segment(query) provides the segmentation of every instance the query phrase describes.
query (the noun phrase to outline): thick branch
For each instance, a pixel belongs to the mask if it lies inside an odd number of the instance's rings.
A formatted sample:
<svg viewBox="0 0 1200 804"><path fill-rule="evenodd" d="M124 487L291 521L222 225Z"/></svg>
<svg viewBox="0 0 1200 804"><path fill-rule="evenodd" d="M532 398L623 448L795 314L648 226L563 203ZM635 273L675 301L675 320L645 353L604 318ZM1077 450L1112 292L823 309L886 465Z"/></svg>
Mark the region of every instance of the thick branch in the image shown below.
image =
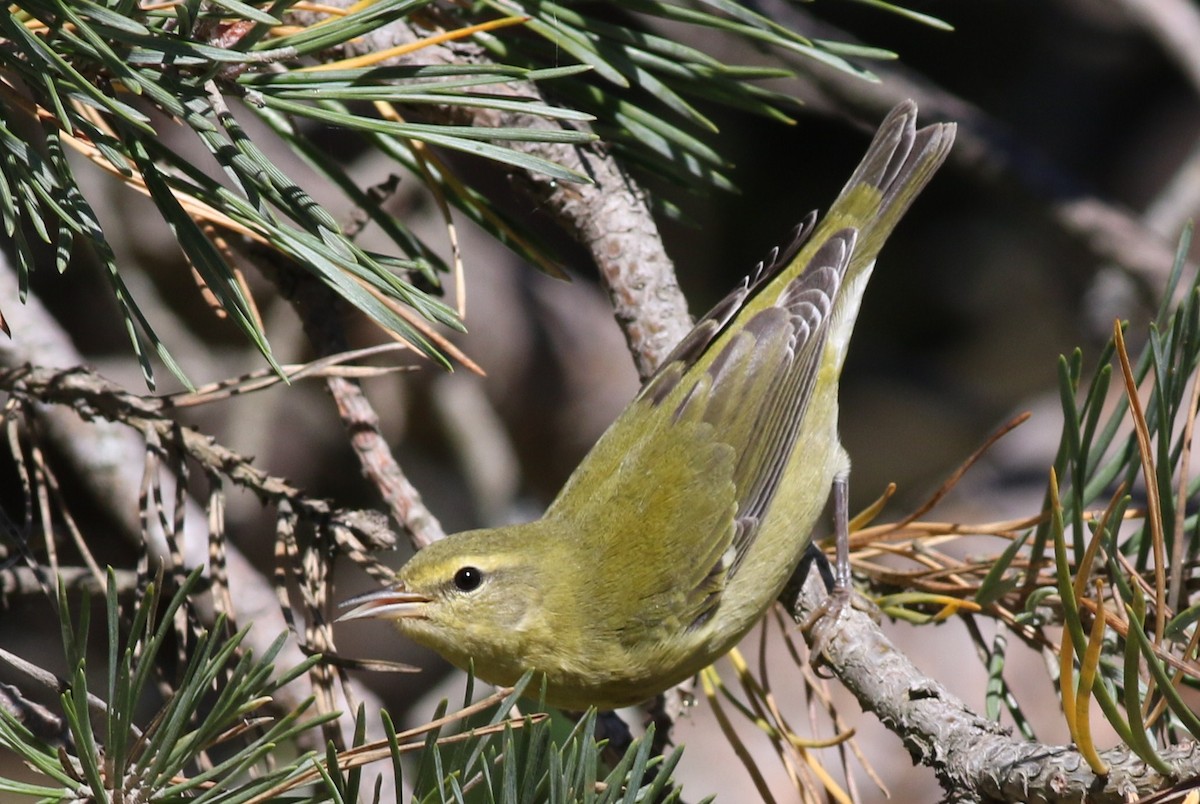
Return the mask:
<svg viewBox="0 0 1200 804"><path fill-rule="evenodd" d="M1170 782L1122 746L1101 754L1111 771L1105 778L1097 776L1074 747L1035 743L1015 738L1003 727L976 714L938 682L924 675L884 634L868 614L848 606L834 627L819 621L814 629L828 634L825 655L832 671L858 700L862 707L876 715L905 745L914 761L932 767L944 789L961 801L1084 802L1095 804L1127 802L1133 794L1160 790ZM818 573L811 573L799 594L785 590L783 601L798 623L806 623L828 595ZM1181 779L1200 774L1200 750L1192 743L1165 748L1159 753Z"/></svg>

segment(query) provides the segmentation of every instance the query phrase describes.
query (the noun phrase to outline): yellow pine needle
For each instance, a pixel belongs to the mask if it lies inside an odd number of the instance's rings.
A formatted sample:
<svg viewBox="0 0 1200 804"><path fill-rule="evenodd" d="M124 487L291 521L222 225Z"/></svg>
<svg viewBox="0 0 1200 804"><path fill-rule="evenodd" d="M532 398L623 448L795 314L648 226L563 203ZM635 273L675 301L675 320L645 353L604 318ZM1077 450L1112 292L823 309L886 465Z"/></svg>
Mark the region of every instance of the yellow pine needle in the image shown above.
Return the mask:
<svg viewBox="0 0 1200 804"><path fill-rule="evenodd" d="M1106 533L1106 525L1109 516L1118 499L1121 489L1118 489L1118 495L1115 495L1109 506L1101 516L1082 557L1078 560L1076 568L1076 575L1073 585L1073 590L1077 602L1083 604L1085 591L1102 540ZM1094 615L1103 621L1105 617L1105 610L1100 604Z"/></svg>
<svg viewBox="0 0 1200 804"><path fill-rule="evenodd" d="M548 275L558 279L568 280L569 276L560 266L541 257L537 249L487 206L478 206L477 213L500 233L502 239L522 246L528 259L537 263L538 267ZM461 197L469 197L468 189L432 149L417 141L411 141L414 152L419 151L418 159L422 160L422 169L427 170L430 165L437 168L441 182L447 188ZM436 183L430 182L431 188Z"/></svg>
<svg viewBox="0 0 1200 804"><path fill-rule="evenodd" d="M876 519L888 502L894 495L897 489L897 483L891 482L887 486L882 494L868 506L850 520L848 530L852 533L867 526Z"/></svg>
<svg viewBox="0 0 1200 804"><path fill-rule="evenodd" d="M311 72L355 69L377 65L381 62L408 54L427 47L467 37L482 32L523 24L529 20L529 16L510 16L499 19L447 31L413 42L353 57L297 69L292 72Z"/></svg>
<svg viewBox="0 0 1200 804"><path fill-rule="evenodd" d="M827 690L813 672L810 663L801 657L799 649L793 636L793 624L790 618L783 615L783 606L775 606L773 610L773 616L788 654L795 666L803 671L809 697L827 712L834 729L841 729L847 736L844 746L858 762L870 780L887 799L891 797L883 780L875 770L859 745L853 738L856 733L855 729L845 726Z"/></svg>
<svg viewBox="0 0 1200 804"><path fill-rule="evenodd" d="M1080 664L1079 692L1075 702L1075 713L1076 731L1074 736L1077 747L1093 771L1100 776L1108 775L1108 767L1101 758L1096 749L1090 727L1090 705L1102 648L1105 625L1105 616L1094 616L1086 652ZM1096 593L1095 602L1099 610L1103 613L1103 581L1098 578L1095 582Z"/></svg>
<svg viewBox="0 0 1200 804"><path fill-rule="evenodd" d="M1073 742L1079 744L1078 725L1076 715L1076 688L1074 680L1074 644L1068 627L1064 626L1062 633L1062 641L1059 651L1059 684L1064 716ZM1049 485L1050 509L1056 524L1054 529L1056 542L1063 537L1058 531L1061 520L1061 511L1058 490L1057 473L1051 468Z"/></svg>
<svg viewBox="0 0 1200 804"><path fill-rule="evenodd" d="M834 800L850 804L851 798L829 774L810 749L834 747L850 740L854 734L852 730L825 740L805 739L796 734L789 726L776 705L772 696L754 676L740 650L735 647L726 655L734 669L740 683L756 713L746 712L747 718L777 745L786 744L816 777L821 785ZM799 781L792 769L793 762L781 754L782 760L799 791ZM741 710L742 705L722 686L725 696Z"/></svg>
<svg viewBox="0 0 1200 804"><path fill-rule="evenodd" d="M351 275L349 278L387 307L433 343L449 357L458 362L465 368L480 376L486 376L486 372L448 339L435 330L429 323L410 308L386 296L378 289L364 279ZM398 333L385 329L386 334L398 342L408 343L406 339Z"/></svg>
<svg viewBox="0 0 1200 804"><path fill-rule="evenodd" d="M466 287L463 273L464 269L457 232L443 187L463 198L469 197L469 192L448 165L425 143L415 140L408 140L409 146L418 163L426 186L432 194L447 228L447 235L452 249L454 282L456 289L456 309L461 318L466 316ZM502 239L521 245L530 259L536 262L545 273L558 279L568 279L567 275L556 265L540 257L536 249L487 206L479 206L477 210L478 214L500 233ZM404 118L392 103L376 102L376 108L384 119L404 123Z"/></svg>
<svg viewBox="0 0 1200 804"><path fill-rule="evenodd" d="M855 733L851 731L826 739L804 739L788 728L780 729L772 726L763 719L753 719L754 724L773 738L782 738L799 749L810 749L834 747L852 738ZM770 696L750 671L748 664L739 649L735 647L727 655L740 682L751 698L760 701L768 701Z"/></svg>
<svg viewBox="0 0 1200 804"><path fill-rule="evenodd" d="M351 13L349 9L307 0L302 0L291 6L291 11L304 11L304 12L325 14L331 17L343 17Z"/></svg>
<svg viewBox="0 0 1200 804"><path fill-rule="evenodd" d="M376 4L379 0L357 0L357 1L346 7L346 13L349 15L368 8Z"/></svg>
<svg viewBox="0 0 1200 804"><path fill-rule="evenodd" d="M974 613L982 611L982 607L973 601L946 595L922 592L903 592L878 598L875 602L880 609L899 608L910 605L934 604L943 606L938 612L927 619L936 622L941 622L961 611Z"/></svg>
<svg viewBox="0 0 1200 804"><path fill-rule="evenodd" d="M764 718L770 718L783 732L790 732L791 728L770 691L769 673L767 664L768 632L768 623L765 617L759 624L758 655L758 674L756 679L764 691L762 698L757 700L752 697L751 701L757 711L761 712ZM798 791L805 789L807 780L801 777L795 757L799 750L793 746L773 737L776 754L782 763L792 785ZM743 681L743 691L748 693L748 689Z"/></svg>
<svg viewBox="0 0 1200 804"><path fill-rule="evenodd" d="M1094 616L1085 653L1081 658L1078 683L1074 682L1074 646L1069 627L1064 627L1059 655L1060 689L1064 715L1073 742L1092 770L1099 775L1107 775L1108 769L1096 750L1090 727L1090 705L1102 648L1106 616L1103 600L1103 582L1097 578ZM1077 612L1082 604L1082 589L1079 578L1083 576L1085 584L1100 537L1104 533L1103 519L1077 567L1077 575L1070 589ZM1062 550L1061 511L1056 472L1051 468L1049 489L1050 505L1055 521L1056 554Z"/></svg>
<svg viewBox="0 0 1200 804"><path fill-rule="evenodd" d="M827 741L809 741L799 737L785 723L770 698L753 677L741 653L735 648L727 655L734 667L740 683L751 701L750 707L739 701L727 687L716 668L711 665L701 676L706 696L710 698L726 738L740 757L743 750L750 757L749 750L739 736L732 729L732 724L723 710L718 711L717 692L721 695L755 727L763 732L778 746L788 746L814 775L835 801L851 804L851 799L811 753L808 748L833 747L853 737L852 731ZM780 757L796 789L801 791L800 780L794 770L794 762L781 752ZM758 771L756 766L747 768L753 777ZM770 716L763 709L764 705L770 710ZM772 725L771 719L780 725Z"/></svg>
<svg viewBox="0 0 1200 804"><path fill-rule="evenodd" d="M387 297L379 290L362 278L351 276L350 278L438 346L440 350L472 372L482 376L486 374L480 366L409 308ZM260 232L248 228L204 203L180 193L172 187L171 191L177 201L192 218L200 223L208 223L242 235L264 245L270 245ZM64 142L84 155L97 166L105 170L139 193L149 197L150 193L141 177L131 168L131 175L124 175L111 164L91 142L74 137L65 131L60 133ZM100 116L89 108L77 104L78 111L92 120L105 131L109 130ZM399 333L384 330L387 335L397 341L412 347Z"/></svg>
<svg viewBox="0 0 1200 804"><path fill-rule="evenodd" d="M78 152L99 168L110 174L130 188L148 197L151 193L131 164L127 175L112 165L92 142L60 129L59 134L64 143ZM262 235L244 226L202 202L182 194L172 188L171 192L179 203L191 217L199 222L208 222L252 239L265 246L267 242ZM99 112L86 104L74 103L74 110L106 134L113 135L113 131ZM31 115L43 120L54 119L53 114L22 99L17 99L4 92L6 101L18 100L17 105ZM0 93L8 87L0 81Z"/></svg>
<svg viewBox="0 0 1200 804"><path fill-rule="evenodd" d="M261 331L266 331L263 319L254 296L242 270L237 264L237 256L216 226L207 222L201 222L201 227L205 234L217 249L222 253L245 300L250 314L256 325ZM225 319L228 315L196 268L192 266L193 278L201 288L202 294L212 313L218 318Z"/></svg>
<svg viewBox="0 0 1200 804"><path fill-rule="evenodd" d="M432 194L446 229L448 240L451 248L453 277L455 286L456 310L461 318L466 319L466 289L463 259L457 231L443 187L434 177L429 167L431 162L435 164L441 175L448 176L450 172L425 143L417 140L408 140L409 146L423 176L425 185ZM376 101L375 106L382 118L404 123L403 117L392 103Z"/></svg>
<svg viewBox="0 0 1200 804"><path fill-rule="evenodd" d="M1072 742L1079 743L1076 715L1076 701L1074 677L1074 650L1073 641L1065 628L1059 652L1059 682L1062 707Z"/></svg>
<svg viewBox="0 0 1200 804"><path fill-rule="evenodd" d="M343 8L336 8L314 3L310 6L305 3L297 3L297 9L302 5L306 6L306 10L311 10L317 13L326 13L330 15L310 25L308 29L319 27L328 23L339 17L345 17L367 8L374 4L378 0L361 0Z"/></svg>

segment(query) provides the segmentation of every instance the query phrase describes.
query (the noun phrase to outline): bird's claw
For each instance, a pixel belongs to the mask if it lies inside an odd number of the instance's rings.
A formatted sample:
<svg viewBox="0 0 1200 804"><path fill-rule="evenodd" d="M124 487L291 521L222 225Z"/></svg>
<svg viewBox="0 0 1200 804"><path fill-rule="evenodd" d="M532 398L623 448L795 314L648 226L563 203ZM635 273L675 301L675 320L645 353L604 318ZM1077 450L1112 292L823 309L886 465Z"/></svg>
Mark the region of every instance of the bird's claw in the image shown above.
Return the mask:
<svg viewBox="0 0 1200 804"><path fill-rule="evenodd" d="M810 644L810 662L818 673L825 676L821 669L828 660L827 650L834 637L838 632L838 625L848 606L868 613L878 622L879 611L868 599L855 593L852 586L835 585L824 600L810 615L801 626L801 631L808 636Z"/></svg>

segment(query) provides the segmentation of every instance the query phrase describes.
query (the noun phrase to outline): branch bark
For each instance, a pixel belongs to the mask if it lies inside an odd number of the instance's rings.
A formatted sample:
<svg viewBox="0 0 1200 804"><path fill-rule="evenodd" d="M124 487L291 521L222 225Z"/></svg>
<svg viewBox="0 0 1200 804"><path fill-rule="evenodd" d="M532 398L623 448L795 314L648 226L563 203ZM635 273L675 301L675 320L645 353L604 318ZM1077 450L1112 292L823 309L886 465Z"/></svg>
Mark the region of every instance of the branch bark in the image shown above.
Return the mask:
<svg viewBox="0 0 1200 804"><path fill-rule="evenodd" d="M413 546L419 549L446 536L439 522L425 505L418 491L407 478L382 434L378 416L357 380L336 376L327 378L326 382L365 477L374 485L396 521L408 532ZM338 296L312 276L284 265L279 265L265 249L257 249L258 256L268 262L263 267L299 315L310 342L321 357L344 352L348 347L340 312L342 305Z"/></svg>
<svg viewBox="0 0 1200 804"><path fill-rule="evenodd" d="M862 705L902 740L914 761L932 768L952 801L1063 803L1118 804L1164 787L1172 781L1153 770L1123 746L1101 753L1111 772L1103 778L1093 773L1080 753L1071 746L1042 744L1014 738L1007 729L978 715L937 681L925 675L889 640L869 614L848 605L836 624L818 622L816 628L829 635L824 645L828 667ZM811 572L800 590L786 589L781 599L797 623L807 623L828 595L819 574ZM1194 743L1166 747L1159 753L1180 779L1200 775L1200 748Z"/></svg>

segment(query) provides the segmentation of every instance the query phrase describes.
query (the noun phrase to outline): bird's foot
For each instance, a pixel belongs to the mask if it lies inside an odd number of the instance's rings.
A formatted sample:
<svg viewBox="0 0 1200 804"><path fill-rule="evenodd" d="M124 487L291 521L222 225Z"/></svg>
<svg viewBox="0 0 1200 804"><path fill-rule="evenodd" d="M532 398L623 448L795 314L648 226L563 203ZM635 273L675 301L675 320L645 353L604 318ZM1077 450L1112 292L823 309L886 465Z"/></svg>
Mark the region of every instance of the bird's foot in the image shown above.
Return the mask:
<svg viewBox="0 0 1200 804"><path fill-rule="evenodd" d="M878 623L880 615L879 610L870 600L856 593L852 586L835 585L821 604L814 610L800 628L808 637L810 645L810 660L814 667L819 669L828 659L827 650L834 637L838 634L840 622L848 608L855 608L868 613Z"/></svg>

